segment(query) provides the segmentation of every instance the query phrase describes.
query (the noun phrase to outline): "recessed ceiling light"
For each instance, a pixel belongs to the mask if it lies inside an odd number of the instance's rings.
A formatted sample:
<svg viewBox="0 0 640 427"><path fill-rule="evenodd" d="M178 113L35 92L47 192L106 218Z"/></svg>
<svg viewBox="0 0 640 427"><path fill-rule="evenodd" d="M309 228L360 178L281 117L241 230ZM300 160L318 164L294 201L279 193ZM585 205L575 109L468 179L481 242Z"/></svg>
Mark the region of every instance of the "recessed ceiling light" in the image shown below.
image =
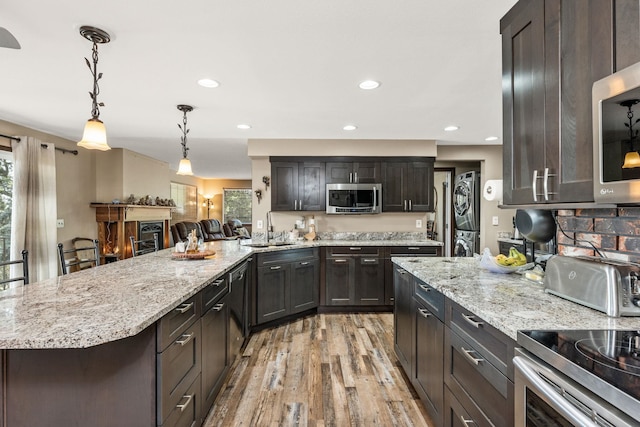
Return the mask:
<svg viewBox="0 0 640 427"><path fill-rule="evenodd" d="M198 84L201 86L208 88L215 88L219 86L221 84L215 80L213 80L208 78L204 78L199 80L198 79Z"/></svg>
<svg viewBox="0 0 640 427"><path fill-rule="evenodd" d="M251 126L247 124L239 124L238 123L237 128L243 130L251 129Z"/></svg>
<svg viewBox="0 0 640 427"><path fill-rule="evenodd" d="M365 90L369 90L378 88L381 84L377 81L371 80L364 80L366 81L362 81L359 85L360 88Z"/></svg>
<svg viewBox="0 0 640 427"><path fill-rule="evenodd" d="M448 126L443 129L446 131L455 131L459 129L459 127L454 125L450 125L452 126Z"/></svg>
<svg viewBox="0 0 640 427"><path fill-rule="evenodd" d="M345 125L343 128L343 130L348 131L352 131L357 129L358 128L354 125Z"/></svg>
<svg viewBox="0 0 640 427"><path fill-rule="evenodd" d="M498 137L494 136L490 136L486 138L485 137L485 141L494 141L498 140Z"/></svg>

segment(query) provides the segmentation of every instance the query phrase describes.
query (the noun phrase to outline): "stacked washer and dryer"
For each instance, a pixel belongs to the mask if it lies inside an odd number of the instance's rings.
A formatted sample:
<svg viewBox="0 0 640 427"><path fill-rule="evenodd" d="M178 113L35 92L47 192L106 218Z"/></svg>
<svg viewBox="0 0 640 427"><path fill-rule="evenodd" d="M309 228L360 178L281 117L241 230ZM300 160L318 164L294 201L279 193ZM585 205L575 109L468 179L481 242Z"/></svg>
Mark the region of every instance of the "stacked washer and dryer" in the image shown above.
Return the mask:
<svg viewBox="0 0 640 427"><path fill-rule="evenodd" d="M470 257L480 252L480 195L481 191L480 182L480 173L477 171L469 171L456 176L454 186L453 194L456 229L453 256L460 257Z"/></svg>

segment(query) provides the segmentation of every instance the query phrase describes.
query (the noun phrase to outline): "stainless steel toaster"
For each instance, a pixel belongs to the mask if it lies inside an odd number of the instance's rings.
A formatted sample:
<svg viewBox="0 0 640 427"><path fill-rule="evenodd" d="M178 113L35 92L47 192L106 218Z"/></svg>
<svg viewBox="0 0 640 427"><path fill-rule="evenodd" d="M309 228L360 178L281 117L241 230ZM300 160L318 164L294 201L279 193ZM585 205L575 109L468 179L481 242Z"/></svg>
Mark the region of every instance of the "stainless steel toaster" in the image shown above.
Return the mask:
<svg viewBox="0 0 640 427"><path fill-rule="evenodd" d="M603 312L612 317L629 316L640 316L640 282L638 278L640 274L640 265L602 258L580 256L576 257L562 256L553 256L547 261L544 280L545 291L552 294Z"/></svg>

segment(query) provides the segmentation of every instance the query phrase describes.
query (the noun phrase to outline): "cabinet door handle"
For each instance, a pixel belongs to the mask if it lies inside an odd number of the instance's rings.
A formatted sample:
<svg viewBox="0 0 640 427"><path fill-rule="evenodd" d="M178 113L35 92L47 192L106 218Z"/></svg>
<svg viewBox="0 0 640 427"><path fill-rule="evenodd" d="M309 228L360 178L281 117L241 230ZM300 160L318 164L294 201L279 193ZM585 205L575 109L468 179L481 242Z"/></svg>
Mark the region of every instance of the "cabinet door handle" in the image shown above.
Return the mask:
<svg viewBox="0 0 640 427"><path fill-rule="evenodd" d="M553 195L557 193L553 192L549 192L548 187L548 181L549 177L554 177L557 175L549 173L549 168L545 168L544 170L543 189L545 201L549 201L549 195Z"/></svg>
<svg viewBox="0 0 640 427"><path fill-rule="evenodd" d="M407 273L406 270L400 268L396 268L396 270L399 274L403 275Z"/></svg>
<svg viewBox="0 0 640 427"><path fill-rule="evenodd" d="M532 182L533 200L535 202L539 201L537 199L537 186L538 172L539 171L535 170L533 172Z"/></svg>
<svg viewBox="0 0 640 427"><path fill-rule="evenodd" d="M223 308L224 307L224 303L220 303L216 304L212 307L216 312L220 312Z"/></svg>
<svg viewBox="0 0 640 427"><path fill-rule="evenodd" d="M300 198L299 203L299 210L302 210L303 204L302 205L302 201Z"/></svg>
<svg viewBox="0 0 640 427"><path fill-rule="evenodd" d="M194 303L192 302L188 303L183 303L174 310L182 314L188 311L193 307Z"/></svg>
<svg viewBox="0 0 640 427"><path fill-rule="evenodd" d="M406 198L403 202L403 210L406 211L407 211L407 202Z"/></svg>
<svg viewBox="0 0 640 427"><path fill-rule="evenodd" d="M224 281L224 279L218 279L216 280L211 284L217 287L219 287Z"/></svg>
<svg viewBox="0 0 640 427"><path fill-rule="evenodd" d="M476 328L481 328L479 327L483 325L483 322L480 322L473 320L474 315L470 315L462 314L462 317L470 324Z"/></svg>
<svg viewBox="0 0 640 427"><path fill-rule="evenodd" d="M421 289L425 290L426 292L430 292L431 290L431 288L426 285L421 284L419 285Z"/></svg>
<svg viewBox="0 0 640 427"><path fill-rule="evenodd" d="M296 200L298 199L294 200L294 210L298 210L298 200Z"/></svg>
<svg viewBox="0 0 640 427"><path fill-rule="evenodd" d="M408 247L407 250L414 251L418 250L421 248L419 247Z"/></svg>
<svg viewBox="0 0 640 427"><path fill-rule="evenodd" d="M408 202L409 204L409 211L412 211L412 201L410 198Z"/></svg>
<svg viewBox="0 0 640 427"><path fill-rule="evenodd" d="M193 395L183 395L183 399L187 399L186 400L184 403L180 403L175 406L182 412L186 409L191 402L193 397Z"/></svg>
<svg viewBox="0 0 640 427"><path fill-rule="evenodd" d="M431 316L431 312L430 314L428 310L422 308L418 308L419 313L425 318L427 318Z"/></svg>
<svg viewBox="0 0 640 427"><path fill-rule="evenodd" d="M470 350L464 348L464 347L460 347L463 353L470 361L476 365L478 365L483 362L484 362L484 359L480 358L476 358L471 355L471 353L476 353L475 350Z"/></svg>
<svg viewBox="0 0 640 427"><path fill-rule="evenodd" d="M349 182L352 183L353 183L353 173L350 172L349 175Z"/></svg>
<svg viewBox="0 0 640 427"><path fill-rule="evenodd" d="M176 340L175 343L181 345L179 346L183 346L185 345L192 339L194 334L192 333L188 334L184 334L179 338L181 339Z"/></svg>
<svg viewBox="0 0 640 427"><path fill-rule="evenodd" d="M274 266L270 267L270 270L277 270L282 268L282 266Z"/></svg>
<svg viewBox="0 0 640 427"><path fill-rule="evenodd" d="M358 183L358 177L357 172L354 172L354 182L357 183Z"/></svg>
<svg viewBox="0 0 640 427"><path fill-rule="evenodd" d="M361 249L361 247L350 247L349 249L352 251L360 251Z"/></svg>
<svg viewBox="0 0 640 427"><path fill-rule="evenodd" d="M461 415L460 418L463 424L463 425L468 426L472 424L475 424L475 421L472 419L465 419L465 417Z"/></svg>

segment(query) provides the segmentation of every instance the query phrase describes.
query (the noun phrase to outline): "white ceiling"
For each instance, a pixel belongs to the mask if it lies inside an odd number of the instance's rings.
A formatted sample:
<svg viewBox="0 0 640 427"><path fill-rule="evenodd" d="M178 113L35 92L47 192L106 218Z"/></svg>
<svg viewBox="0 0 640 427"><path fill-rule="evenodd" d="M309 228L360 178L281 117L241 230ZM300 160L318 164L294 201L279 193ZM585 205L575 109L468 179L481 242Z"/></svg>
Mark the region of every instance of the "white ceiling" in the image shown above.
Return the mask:
<svg viewBox="0 0 640 427"><path fill-rule="evenodd" d="M165 161L175 170L182 154L180 143L182 115L176 104L192 104L195 110L188 114L188 145L195 175L205 178L249 179L251 165L246 155L247 139L261 138L382 139L435 139L440 144L484 144L487 136L502 136L501 113L501 63L499 21L516 0L192 0L184 2L162 0L54 1L2 0L0 24L19 40L22 50L0 48L0 119L79 141L85 121L90 118L92 79L83 57L91 58L91 43L79 35L78 27L91 24L110 33L112 41L99 47L98 71L102 73L99 101L104 102L100 117L106 125L110 146L129 149ZM374 91L362 91L357 85L363 79L376 79L383 84ZM221 82L217 89L205 89L195 83L205 76ZM442 128L453 123L461 127L457 132L445 132ZM348 132L341 129L346 124L357 124L358 130ZM241 122L253 126L248 131L235 128Z"/></svg>

